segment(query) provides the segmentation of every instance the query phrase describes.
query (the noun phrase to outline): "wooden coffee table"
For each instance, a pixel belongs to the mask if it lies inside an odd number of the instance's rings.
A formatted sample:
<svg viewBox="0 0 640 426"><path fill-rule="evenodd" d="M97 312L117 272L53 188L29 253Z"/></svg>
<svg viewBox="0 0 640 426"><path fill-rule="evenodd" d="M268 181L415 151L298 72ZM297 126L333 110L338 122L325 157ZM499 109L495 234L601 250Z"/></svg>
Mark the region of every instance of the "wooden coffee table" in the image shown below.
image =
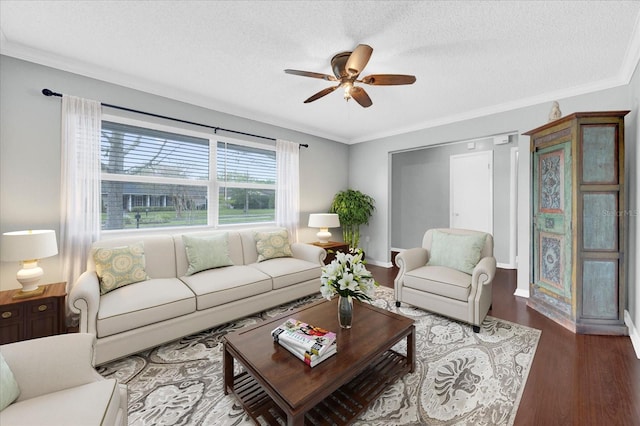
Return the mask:
<svg viewBox="0 0 640 426"><path fill-rule="evenodd" d="M355 302L353 326L347 330L339 328L337 316L337 300L330 301L324 300L307 305L255 326L227 334L224 343L224 393L232 392L239 398L248 414L258 423L260 419L268 424L277 425L279 418L286 421L286 425L323 424L348 425L388 387L407 372L413 372L415 367L415 330L413 320L366 303ZM294 318L337 333L337 354L311 368L273 341L270 332L288 318ZM402 355L390 349L404 338L407 339L407 356ZM240 363L242 372L234 375L234 359Z"/></svg>

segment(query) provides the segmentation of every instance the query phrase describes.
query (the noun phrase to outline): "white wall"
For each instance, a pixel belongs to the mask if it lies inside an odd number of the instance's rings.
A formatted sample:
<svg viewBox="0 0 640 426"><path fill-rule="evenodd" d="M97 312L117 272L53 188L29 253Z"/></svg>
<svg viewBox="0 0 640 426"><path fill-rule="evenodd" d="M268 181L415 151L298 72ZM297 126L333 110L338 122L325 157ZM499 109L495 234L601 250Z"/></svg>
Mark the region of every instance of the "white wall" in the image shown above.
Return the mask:
<svg viewBox="0 0 640 426"><path fill-rule="evenodd" d="M300 150L301 225L300 241L307 242L315 240L316 229L307 228L308 214L315 212L326 212L335 193L347 187L348 146L341 143L199 107L5 56L0 57L0 232L39 228L54 229L59 236L60 208L60 139L61 99L42 95L40 90L47 88L59 92L187 120L255 134L310 144L309 148ZM15 275L20 266L15 262L0 262L0 290L19 288ZM59 255L40 261L45 273L42 283L61 281ZM318 166L317 158L332 158L332 167L330 173ZM113 114L124 114L113 109L104 108L105 112ZM336 229L335 239L341 239L341 233ZM179 126L176 122L167 122L172 125ZM200 132L204 128L194 127ZM135 115L139 119L145 116Z"/></svg>

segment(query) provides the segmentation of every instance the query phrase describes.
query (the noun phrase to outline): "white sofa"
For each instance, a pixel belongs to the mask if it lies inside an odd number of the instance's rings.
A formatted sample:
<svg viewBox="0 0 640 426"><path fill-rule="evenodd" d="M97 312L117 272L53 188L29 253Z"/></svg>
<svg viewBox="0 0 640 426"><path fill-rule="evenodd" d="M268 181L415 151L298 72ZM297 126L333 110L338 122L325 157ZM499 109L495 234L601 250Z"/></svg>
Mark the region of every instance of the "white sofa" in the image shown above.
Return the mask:
<svg viewBox="0 0 640 426"><path fill-rule="evenodd" d="M290 244L293 257L281 257L258 262L258 253L254 236L257 231L273 231L275 228L257 228L237 231L214 231L192 232L183 235L203 237L228 233L228 254L234 265L206 270L189 276L185 275L189 265L181 234L137 236L107 239L94 243L94 247L118 247L143 242L148 280L128 285L101 295L94 261L90 255L86 271L79 278L70 291L68 302L71 311L79 315L79 332L94 334L97 338L95 361L97 365L203 330L315 293L319 292L321 269L326 253L322 248L302 243Z"/></svg>
<svg viewBox="0 0 640 426"><path fill-rule="evenodd" d="M16 400L0 412L0 425L5 426L40 426L44 425L55 426L127 425L127 387L113 379L106 379L96 372L92 365L95 337L89 334L73 333L23 341L0 346L0 350L14 377L19 389L19 395Z"/></svg>

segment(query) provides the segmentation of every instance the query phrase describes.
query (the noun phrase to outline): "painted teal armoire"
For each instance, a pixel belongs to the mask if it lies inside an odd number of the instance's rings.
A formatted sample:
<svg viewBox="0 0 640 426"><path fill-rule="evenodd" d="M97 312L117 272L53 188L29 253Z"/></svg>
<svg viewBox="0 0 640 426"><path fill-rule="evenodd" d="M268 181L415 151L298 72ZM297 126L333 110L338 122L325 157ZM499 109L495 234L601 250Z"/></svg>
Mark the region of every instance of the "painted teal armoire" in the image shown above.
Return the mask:
<svg viewBox="0 0 640 426"><path fill-rule="evenodd" d="M574 332L589 334L629 334L624 322L625 296L625 234L627 214L624 189L624 117L629 111L575 113L551 122L525 133L531 137L531 154L532 186L531 281L528 305Z"/></svg>

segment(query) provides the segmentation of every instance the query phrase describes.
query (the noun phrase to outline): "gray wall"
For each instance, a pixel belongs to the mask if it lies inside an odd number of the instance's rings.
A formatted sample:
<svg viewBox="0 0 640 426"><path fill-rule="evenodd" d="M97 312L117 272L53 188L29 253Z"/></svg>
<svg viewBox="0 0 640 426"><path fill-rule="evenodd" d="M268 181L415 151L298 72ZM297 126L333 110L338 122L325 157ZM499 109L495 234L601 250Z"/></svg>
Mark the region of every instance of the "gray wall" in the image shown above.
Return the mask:
<svg viewBox="0 0 640 426"><path fill-rule="evenodd" d="M516 137L512 137L510 143L494 146L492 138L475 140L475 149L469 150L465 142L455 143L391 153L391 194L390 198L391 232L390 240L392 249L406 249L420 246L424 232L428 229L439 227L450 227L450 156L454 155L493 150L493 191L494 195L493 212L493 233L495 244L494 254L499 264L508 265L510 262L510 228L510 153L515 144Z"/></svg>
<svg viewBox="0 0 640 426"><path fill-rule="evenodd" d="M306 227L309 213L326 212L335 193L347 188L348 146L341 143L203 108L162 97L5 56L0 57L0 232L39 228L54 229L59 236L60 208L60 195L61 99L44 97L40 92L44 88L68 94L215 126L308 144L310 148L301 150L300 160L301 214L300 241L314 241L317 230ZM0 267L0 290L20 287L14 277L20 266L14 262L1 262ZM61 281L59 255L40 261L45 273L42 283ZM330 174L318 166L317 158L332 158L332 169ZM115 109L103 108L104 113L123 115ZM335 229L334 238L341 240L341 232ZM137 114L136 118L150 119ZM175 122L166 122L177 127ZM203 127L194 127L199 132Z"/></svg>
<svg viewBox="0 0 640 426"><path fill-rule="evenodd" d="M640 171L640 149L639 145L640 131L640 64L636 69L628 89L629 107L631 111L625 120L625 165L628 201L628 210L627 257L627 300L629 315L627 325L634 324L631 331L632 339L637 356L640 358Z"/></svg>
<svg viewBox="0 0 640 426"><path fill-rule="evenodd" d="M390 264L391 230L390 216L391 194L391 153L423 146L442 144L452 141L473 139L481 135L489 135L509 133L515 130L520 134L518 138L519 157L517 230L518 244L518 295L528 296L529 282L529 235L530 231L529 214L530 170L529 137L521 134L546 123L552 102L548 102L481 117L384 138L351 146L349 161L349 186L375 197L378 207L368 226L361 230L363 240L370 239L366 248L368 260L383 264ZM581 111L600 111L630 109L634 108L631 93L629 84L609 89L563 99L558 99L563 115ZM628 127L637 127L637 118L628 117L627 135L630 131ZM627 158L628 166L637 168L637 154L633 159ZM628 144L637 144L635 135L628 137ZM638 191L637 179L629 191ZM628 258L635 259L637 255L637 248ZM637 233L629 238L637 240Z"/></svg>

